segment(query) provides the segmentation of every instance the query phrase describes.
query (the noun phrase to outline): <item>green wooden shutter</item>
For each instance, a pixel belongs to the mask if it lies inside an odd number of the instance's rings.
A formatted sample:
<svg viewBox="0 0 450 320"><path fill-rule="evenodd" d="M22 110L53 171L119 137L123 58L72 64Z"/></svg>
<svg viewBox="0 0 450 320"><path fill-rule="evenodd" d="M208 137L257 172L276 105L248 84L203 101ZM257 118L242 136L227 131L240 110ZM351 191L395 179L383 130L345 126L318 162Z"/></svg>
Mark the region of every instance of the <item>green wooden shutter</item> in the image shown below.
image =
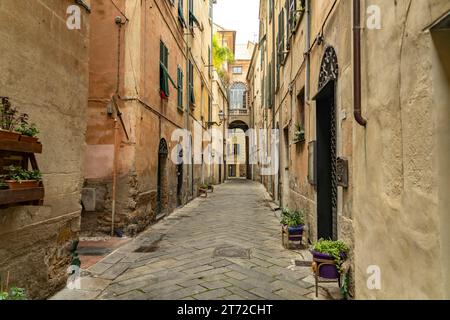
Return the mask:
<svg viewBox="0 0 450 320"><path fill-rule="evenodd" d="M168 56L167 58L168 52L167 48L165 45L161 40L160 45L160 85L161 95L165 97L169 97L169 93L168 74L167 70Z"/></svg>
<svg viewBox="0 0 450 320"><path fill-rule="evenodd" d="M180 110L183 110L183 94L184 90L183 89L183 77L184 77L182 69L179 66L177 69L177 87L178 91L177 96L177 105Z"/></svg>
<svg viewBox="0 0 450 320"><path fill-rule="evenodd" d="M187 27L184 16L184 3L183 5L184 0L179 0L178 5L178 19L181 25L185 28Z"/></svg>
<svg viewBox="0 0 450 320"><path fill-rule="evenodd" d="M195 105L194 85L194 70L193 65L191 61L189 61L189 91L190 103L191 105Z"/></svg>

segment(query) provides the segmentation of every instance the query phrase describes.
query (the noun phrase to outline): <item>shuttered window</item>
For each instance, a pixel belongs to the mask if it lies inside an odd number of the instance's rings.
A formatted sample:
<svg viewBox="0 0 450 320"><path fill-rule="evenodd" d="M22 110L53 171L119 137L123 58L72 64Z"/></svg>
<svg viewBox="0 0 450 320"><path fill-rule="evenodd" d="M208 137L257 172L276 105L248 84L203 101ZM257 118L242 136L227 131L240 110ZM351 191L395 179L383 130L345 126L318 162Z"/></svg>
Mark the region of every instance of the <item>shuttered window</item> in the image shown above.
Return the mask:
<svg viewBox="0 0 450 320"><path fill-rule="evenodd" d="M182 112L183 108L183 91L184 93L183 86L183 81L184 77L182 69L179 66L177 69L177 90L178 88L177 97L177 106Z"/></svg>
<svg viewBox="0 0 450 320"><path fill-rule="evenodd" d="M161 94L163 98L168 98L170 93L169 94L168 71L168 50L164 43L161 40L160 45L160 86Z"/></svg>
<svg viewBox="0 0 450 320"><path fill-rule="evenodd" d="M168 67L169 69L168 63L168 59L169 53L168 49L164 43L164 42L160 41L160 87L161 97L166 99L170 96L169 87L169 80L174 87L174 88L178 88L170 76L169 74Z"/></svg>
<svg viewBox="0 0 450 320"><path fill-rule="evenodd" d="M200 27L200 23L199 22L195 16L194 11L194 0L188 0L189 2L189 27L192 29L195 23L198 27Z"/></svg>
<svg viewBox="0 0 450 320"><path fill-rule="evenodd" d="M178 19L181 25L185 28L187 27L186 22L184 16L184 0L178 0Z"/></svg>
<svg viewBox="0 0 450 320"><path fill-rule="evenodd" d="M188 86L189 94L189 101L190 105L195 106L194 84L194 70L192 62L189 60L188 64L189 66L189 82Z"/></svg>

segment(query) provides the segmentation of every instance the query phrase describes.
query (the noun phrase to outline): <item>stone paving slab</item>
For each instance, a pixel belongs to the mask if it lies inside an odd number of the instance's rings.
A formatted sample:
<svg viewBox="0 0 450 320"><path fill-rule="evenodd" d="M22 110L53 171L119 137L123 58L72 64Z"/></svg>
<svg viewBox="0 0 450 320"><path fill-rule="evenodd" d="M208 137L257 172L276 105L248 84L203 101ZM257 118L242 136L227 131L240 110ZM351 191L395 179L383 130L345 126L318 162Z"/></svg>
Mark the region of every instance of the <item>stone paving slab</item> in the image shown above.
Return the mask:
<svg viewBox="0 0 450 320"><path fill-rule="evenodd" d="M249 299L256 300L275 299L315 299L314 278L310 267L295 266L295 260L310 261L311 257L307 250L286 250L281 243L281 230L276 212L272 211L269 205L267 194L260 184L244 180L235 180L216 187L214 193L209 194L207 199L196 199L149 228L136 238L121 247L87 270L88 277L82 279L81 290L72 290L64 289L52 298L57 299L142 299L161 300L180 299L184 300L201 299ZM320 288L319 299L338 298L338 289L336 284ZM239 257L215 256L219 253L227 255L246 251L249 253ZM153 252L138 252L142 246L152 246Z"/></svg>

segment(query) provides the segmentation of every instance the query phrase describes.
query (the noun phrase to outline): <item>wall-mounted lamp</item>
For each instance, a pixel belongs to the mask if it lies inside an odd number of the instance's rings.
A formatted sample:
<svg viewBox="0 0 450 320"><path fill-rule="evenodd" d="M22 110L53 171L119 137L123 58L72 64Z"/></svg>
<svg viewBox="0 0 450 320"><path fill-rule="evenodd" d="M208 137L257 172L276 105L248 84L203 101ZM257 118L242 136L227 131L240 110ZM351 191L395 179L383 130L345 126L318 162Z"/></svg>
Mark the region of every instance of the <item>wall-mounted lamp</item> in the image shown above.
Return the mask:
<svg viewBox="0 0 450 320"><path fill-rule="evenodd" d="M212 127L210 126L215 125L219 126L222 125L223 121L224 123L225 117L225 112L224 114L223 110L220 110L218 114L218 115L220 122L218 123L214 121L212 122L208 122L206 123L208 127Z"/></svg>

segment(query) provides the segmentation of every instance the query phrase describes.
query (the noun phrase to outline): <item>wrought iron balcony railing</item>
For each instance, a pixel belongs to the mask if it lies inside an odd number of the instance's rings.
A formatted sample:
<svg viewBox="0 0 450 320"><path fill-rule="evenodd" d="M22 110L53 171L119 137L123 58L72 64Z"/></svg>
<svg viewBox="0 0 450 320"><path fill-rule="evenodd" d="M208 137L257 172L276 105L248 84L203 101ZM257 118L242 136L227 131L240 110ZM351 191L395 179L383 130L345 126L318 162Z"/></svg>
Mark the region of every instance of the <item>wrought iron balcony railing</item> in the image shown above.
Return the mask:
<svg viewBox="0 0 450 320"><path fill-rule="evenodd" d="M229 111L229 115L232 116L237 116L248 115L248 109L230 109Z"/></svg>

